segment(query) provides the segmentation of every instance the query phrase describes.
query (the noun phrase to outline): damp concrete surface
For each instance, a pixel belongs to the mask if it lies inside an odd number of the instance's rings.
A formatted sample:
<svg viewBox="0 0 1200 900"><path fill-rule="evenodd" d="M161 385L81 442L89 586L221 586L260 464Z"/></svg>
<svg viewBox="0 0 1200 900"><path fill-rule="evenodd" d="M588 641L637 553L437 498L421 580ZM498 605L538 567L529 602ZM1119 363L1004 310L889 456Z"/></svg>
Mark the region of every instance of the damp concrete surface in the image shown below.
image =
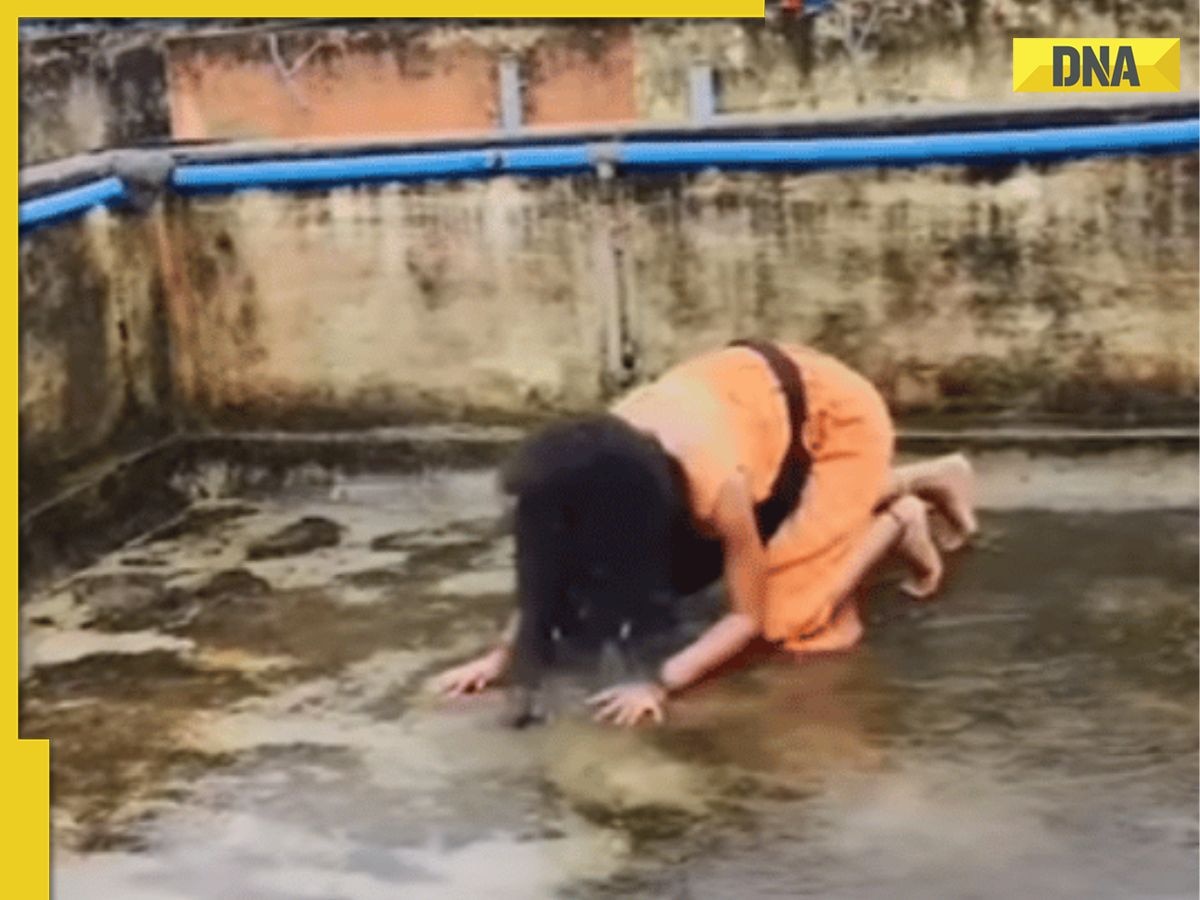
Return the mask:
<svg viewBox="0 0 1200 900"><path fill-rule="evenodd" d="M999 453L980 459L983 531L974 547L951 558L944 590L930 602L905 601L886 572L866 597L867 637L853 652L803 660L767 657L673 700L665 726L622 731L590 724L579 700L598 680L579 676L557 691L548 724L518 731L503 726L503 692L439 703L425 688L431 674L484 648L512 604L511 538L504 533L493 472L440 470L417 475L312 478L271 494L205 492L181 517L26 597L22 609L22 736L52 739L53 892L57 898L472 898L476 897L1191 898L1197 894L1197 538L1195 455L1136 453L1088 461Z"/></svg>

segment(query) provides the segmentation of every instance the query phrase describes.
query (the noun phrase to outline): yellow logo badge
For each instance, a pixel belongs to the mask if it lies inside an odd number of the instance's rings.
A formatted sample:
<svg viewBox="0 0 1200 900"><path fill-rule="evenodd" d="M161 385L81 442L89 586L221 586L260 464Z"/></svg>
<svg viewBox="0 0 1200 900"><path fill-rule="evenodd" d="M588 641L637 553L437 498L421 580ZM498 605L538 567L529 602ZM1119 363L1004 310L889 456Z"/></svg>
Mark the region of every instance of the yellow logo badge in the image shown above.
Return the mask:
<svg viewBox="0 0 1200 900"><path fill-rule="evenodd" d="M1178 92L1180 88L1180 38L1013 38L1013 92Z"/></svg>

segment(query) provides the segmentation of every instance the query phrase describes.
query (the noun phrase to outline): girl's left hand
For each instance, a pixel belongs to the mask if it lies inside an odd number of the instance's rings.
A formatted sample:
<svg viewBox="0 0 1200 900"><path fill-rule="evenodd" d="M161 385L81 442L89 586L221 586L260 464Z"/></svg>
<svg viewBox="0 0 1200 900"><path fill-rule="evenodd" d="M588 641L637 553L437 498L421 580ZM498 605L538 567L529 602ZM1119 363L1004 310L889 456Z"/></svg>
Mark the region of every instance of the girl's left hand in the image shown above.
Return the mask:
<svg viewBox="0 0 1200 900"><path fill-rule="evenodd" d="M600 692L588 697L587 704L596 708L594 719L600 722L608 722L620 726L632 726L648 715L657 723L663 723L666 694L662 687L652 682L643 682L620 685Z"/></svg>

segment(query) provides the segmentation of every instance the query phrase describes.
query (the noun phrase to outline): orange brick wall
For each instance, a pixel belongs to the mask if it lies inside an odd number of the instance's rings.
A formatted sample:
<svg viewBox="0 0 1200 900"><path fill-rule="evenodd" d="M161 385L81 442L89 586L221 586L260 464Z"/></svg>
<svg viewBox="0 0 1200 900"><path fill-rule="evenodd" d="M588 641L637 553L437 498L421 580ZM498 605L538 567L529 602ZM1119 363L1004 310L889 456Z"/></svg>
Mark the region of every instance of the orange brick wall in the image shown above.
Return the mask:
<svg viewBox="0 0 1200 900"><path fill-rule="evenodd" d="M177 139L317 138L491 130L497 120L497 69L492 54L467 40L438 44L421 40L364 35L360 38L305 32L279 36L277 63L267 37L191 38L171 42L167 59L172 135Z"/></svg>
<svg viewBox="0 0 1200 900"><path fill-rule="evenodd" d="M523 61L522 72L525 120L528 125L557 125L588 122L613 122L637 119L638 114L635 97L635 52L631 29L626 27L593 34L587 44L576 40L550 37L532 48Z"/></svg>
<svg viewBox="0 0 1200 900"><path fill-rule="evenodd" d="M353 137L477 132L495 129L499 119L498 68L503 57L513 55L520 61L525 125L544 125L635 120L634 38L629 27L611 27L586 31L551 30L514 48L503 30L485 34L490 41L435 31L410 32L376 29L355 33L300 30L278 34L274 48L268 35L192 36L171 40L167 50L167 75L172 136L178 140Z"/></svg>

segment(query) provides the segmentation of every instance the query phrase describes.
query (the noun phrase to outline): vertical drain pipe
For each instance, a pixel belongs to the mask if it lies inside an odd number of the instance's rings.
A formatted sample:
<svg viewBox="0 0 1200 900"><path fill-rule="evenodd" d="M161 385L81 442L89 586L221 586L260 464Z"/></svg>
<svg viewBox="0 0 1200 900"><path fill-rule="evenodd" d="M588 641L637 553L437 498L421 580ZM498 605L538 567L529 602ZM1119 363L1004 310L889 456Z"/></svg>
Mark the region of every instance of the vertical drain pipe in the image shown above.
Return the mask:
<svg viewBox="0 0 1200 900"><path fill-rule="evenodd" d="M631 227L623 192L619 183L614 180L612 243L616 285L617 313L617 344L618 356L616 374L618 387L628 387L637 380L640 357L639 339L640 335L637 308L636 280L634 276L634 262L629 252L633 242L630 237Z"/></svg>
<svg viewBox="0 0 1200 900"><path fill-rule="evenodd" d="M627 224L619 185L615 176L616 146L598 145L589 149L606 218L596 239L594 262L602 314L602 338L603 354L602 387L605 394L610 395L629 385L635 379L637 357L635 340L630 330L631 282L627 249Z"/></svg>

